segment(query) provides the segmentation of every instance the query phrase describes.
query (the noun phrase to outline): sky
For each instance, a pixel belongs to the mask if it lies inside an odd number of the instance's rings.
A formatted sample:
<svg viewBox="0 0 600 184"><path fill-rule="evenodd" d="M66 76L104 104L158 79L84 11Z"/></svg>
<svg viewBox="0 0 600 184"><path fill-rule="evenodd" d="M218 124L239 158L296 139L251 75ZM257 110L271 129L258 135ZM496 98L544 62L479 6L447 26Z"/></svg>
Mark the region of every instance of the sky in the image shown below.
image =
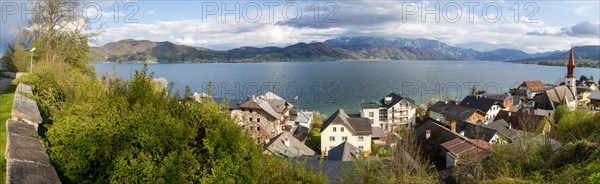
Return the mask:
<svg viewBox="0 0 600 184"><path fill-rule="evenodd" d="M600 45L600 0L568 1L447 1L369 1L365 0L311 1L195 1L191 0L171 1L156 0L136 1L92 1L83 1L81 11L91 20L90 28L102 31L89 41L90 46L100 46L110 42L126 39L161 41L168 41L178 44L222 50L246 46L262 47L269 46L284 46L302 42L315 42L343 36L372 36L388 38L398 37L435 39L451 45L485 51L501 48L512 48L531 53L568 49L572 45ZM26 10L31 6L25 1L2 0L0 4L2 7L0 32L2 48L10 40L18 28L24 26L30 16Z"/></svg>

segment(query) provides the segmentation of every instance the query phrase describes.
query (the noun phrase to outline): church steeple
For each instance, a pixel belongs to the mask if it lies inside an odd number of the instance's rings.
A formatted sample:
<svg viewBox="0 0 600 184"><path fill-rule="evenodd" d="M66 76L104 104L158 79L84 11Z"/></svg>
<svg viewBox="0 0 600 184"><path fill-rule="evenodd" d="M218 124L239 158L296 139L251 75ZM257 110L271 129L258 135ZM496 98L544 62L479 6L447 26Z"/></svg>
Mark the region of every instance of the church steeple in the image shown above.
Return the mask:
<svg viewBox="0 0 600 184"><path fill-rule="evenodd" d="M575 66L574 61L573 48L571 48L570 53L569 60L567 65L567 69L568 69L566 78L575 78L574 74L574 70Z"/></svg>

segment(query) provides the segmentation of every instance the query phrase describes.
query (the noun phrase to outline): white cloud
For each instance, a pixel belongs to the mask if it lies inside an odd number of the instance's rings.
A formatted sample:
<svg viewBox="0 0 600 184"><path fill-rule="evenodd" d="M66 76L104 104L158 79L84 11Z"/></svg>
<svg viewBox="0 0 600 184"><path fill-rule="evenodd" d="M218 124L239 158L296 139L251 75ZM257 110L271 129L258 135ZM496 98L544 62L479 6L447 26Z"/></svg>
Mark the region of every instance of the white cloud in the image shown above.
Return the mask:
<svg viewBox="0 0 600 184"><path fill-rule="evenodd" d="M501 20L495 24L486 21L480 9L470 12L464 6L460 11L450 8L451 12L440 15L441 22L433 22L433 16L426 17L428 21L422 22L420 13L409 17L402 17L403 2L393 1L379 1L375 2L359 1L337 2L339 10L332 18L339 21L334 23L323 23L323 18L331 12L322 11L317 22L314 18L314 12L306 10L298 22L286 22L281 14L274 15L274 21L270 22L264 11L259 22L255 23L244 21L243 17L239 23L235 22L233 16L228 16L224 23L219 16L213 16L204 21L200 18L187 20L165 21L159 21L141 24L126 24L121 26L106 29L105 34L99 35L97 39L92 40L93 44L98 45L129 38L141 38L156 41L170 41L175 43L217 49L229 49L244 46L281 46L300 42L321 41L340 36L371 36L392 37L427 38L436 39L454 45L472 48L479 50L491 50L499 48L514 48L523 50L527 52L538 52L554 50L563 50L569 47L571 43L579 45L588 44L600 44L597 38L578 36L547 37L542 35L564 34L563 27L547 27L542 19L536 23L523 23L524 17L517 23L508 15L504 14ZM589 25L585 25L580 29L575 29L572 33L590 33ZM459 22L447 21L443 16L452 16L461 14ZM280 7L274 12L282 12Z"/></svg>
<svg viewBox="0 0 600 184"><path fill-rule="evenodd" d="M156 15L157 10L155 9L153 10L151 10L146 13L149 15Z"/></svg>

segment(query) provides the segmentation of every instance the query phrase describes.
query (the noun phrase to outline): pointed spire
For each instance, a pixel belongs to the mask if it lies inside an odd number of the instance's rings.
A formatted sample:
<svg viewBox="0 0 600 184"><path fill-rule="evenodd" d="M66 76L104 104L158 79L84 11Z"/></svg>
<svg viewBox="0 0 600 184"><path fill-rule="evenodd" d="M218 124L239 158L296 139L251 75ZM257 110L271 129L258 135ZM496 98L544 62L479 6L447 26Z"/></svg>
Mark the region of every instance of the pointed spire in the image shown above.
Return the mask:
<svg viewBox="0 0 600 184"><path fill-rule="evenodd" d="M574 73L575 64L574 63L574 59L573 48L570 49L570 53L569 60L567 66L568 69L567 76L565 77L570 78L575 78Z"/></svg>

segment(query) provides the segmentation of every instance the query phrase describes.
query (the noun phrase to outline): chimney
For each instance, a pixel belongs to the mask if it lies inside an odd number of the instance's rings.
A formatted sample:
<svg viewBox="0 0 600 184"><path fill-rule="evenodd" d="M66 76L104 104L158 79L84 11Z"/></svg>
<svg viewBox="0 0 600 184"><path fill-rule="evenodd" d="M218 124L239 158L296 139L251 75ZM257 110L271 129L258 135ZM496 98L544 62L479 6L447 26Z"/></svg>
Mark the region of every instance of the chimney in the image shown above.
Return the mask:
<svg viewBox="0 0 600 184"><path fill-rule="evenodd" d="M513 114L512 113L510 110L508 113L508 117L509 117Z"/></svg>
<svg viewBox="0 0 600 184"><path fill-rule="evenodd" d="M508 122L509 126L509 127L507 128L512 129L512 125L509 123Z"/></svg>
<svg viewBox="0 0 600 184"><path fill-rule="evenodd" d="M426 140L430 138L431 134L431 131L430 130L426 130L425 140L426 138Z"/></svg>
<svg viewBox="0 0 600 184"><path fill-rule="evenodd" d="M385 104L387 104L391 103L392 99L392 97L390 96L386 96L384 100L385 102Z"/></svg>
<svg viewBox="0 0 600 184"><path fill-rule="evenodd" d="M460 131L460 135L463 136L464 136L465 131L464 133L464 131Z"/></svg>
<svg viewBox="0 0 600 184"><path fill-rule="evenodd" d="M285 138L284 140L284 144L286 147L290 147L290 143L288 138Z"/></svg>

